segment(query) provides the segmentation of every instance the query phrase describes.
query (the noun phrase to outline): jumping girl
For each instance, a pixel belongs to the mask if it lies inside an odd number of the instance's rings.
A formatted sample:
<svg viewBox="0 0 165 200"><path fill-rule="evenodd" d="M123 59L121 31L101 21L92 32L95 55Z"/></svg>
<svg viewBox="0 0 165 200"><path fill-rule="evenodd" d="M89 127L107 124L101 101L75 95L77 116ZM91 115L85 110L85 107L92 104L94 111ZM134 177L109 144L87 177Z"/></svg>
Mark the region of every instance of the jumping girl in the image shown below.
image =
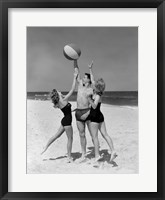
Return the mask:
<svg viewBox="0 0 165 200"><path fill-rule="evenodd" d="M58 139L65 131L68 139L67 146L67 151L68 161L72 161L71 154L73 138L72 118L71 109L71 105L68 101L68 98L71 96L75 89L77 75L78 75L76 71L75 70L72 87L68 94L64 96L63 94L55 89L51 92L51 97L52 103L53 103L55 108L59 108L63 112L64 116L61 121L61 125L59 129L54 136L51 137L48 141L44 149L41 154L43 154L54 141Z"/></svg>

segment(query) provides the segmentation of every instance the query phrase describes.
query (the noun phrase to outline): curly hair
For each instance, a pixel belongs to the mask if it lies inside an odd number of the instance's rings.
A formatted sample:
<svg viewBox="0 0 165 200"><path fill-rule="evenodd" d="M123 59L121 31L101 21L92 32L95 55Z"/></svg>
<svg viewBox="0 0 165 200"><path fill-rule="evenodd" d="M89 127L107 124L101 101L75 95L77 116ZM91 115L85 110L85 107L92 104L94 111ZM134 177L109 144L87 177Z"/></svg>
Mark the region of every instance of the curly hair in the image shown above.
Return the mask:
<svg viewBox="0 0 165 200"><path fill-rule="evenodd" d="M59 100L59 95L56 89L53 89L51 93L50 92L50 97L52 101L55 106L58 104Z"/></svg>
<svg viewBox="0 0 165 200"><path fill-rule="evenodd" d="M103 79L101 78L99 78L99 79L95 81L95 90L96 94L100 95L100 97L103 93L105 89L105 83Z"/></svg>

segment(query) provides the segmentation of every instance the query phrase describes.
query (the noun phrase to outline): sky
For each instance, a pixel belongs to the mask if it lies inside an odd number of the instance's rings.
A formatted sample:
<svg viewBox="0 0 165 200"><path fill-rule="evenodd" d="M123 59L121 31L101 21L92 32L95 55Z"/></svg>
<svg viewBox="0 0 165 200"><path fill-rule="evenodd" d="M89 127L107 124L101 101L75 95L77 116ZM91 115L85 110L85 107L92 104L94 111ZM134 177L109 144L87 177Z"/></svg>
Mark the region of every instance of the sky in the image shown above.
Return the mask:
<svg viewBox="0 0 165 200"><path fill-rule="evenodd" d="M81 55L78 60L81 77L83 77L85 72L89 72L88 65L93 60L94 64L93 67L93 71L95 78L104 78L106 85L106 91L138 91L138 27L27 27L27 92L38 91L50 91L55 88L61 91L69 91L72 85L74 68L73 67L73 62L65 58L63 54L63 49L65 45L72 43L76 44L81 50Z"/></svg>

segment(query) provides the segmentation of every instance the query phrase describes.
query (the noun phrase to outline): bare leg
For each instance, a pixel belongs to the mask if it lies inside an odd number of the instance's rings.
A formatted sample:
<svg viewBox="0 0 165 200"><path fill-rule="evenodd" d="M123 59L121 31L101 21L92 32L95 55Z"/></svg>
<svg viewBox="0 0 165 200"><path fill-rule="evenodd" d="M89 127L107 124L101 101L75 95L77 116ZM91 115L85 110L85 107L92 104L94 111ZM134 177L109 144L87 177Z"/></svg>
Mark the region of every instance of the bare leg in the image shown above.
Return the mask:
<svg viewBox="0 0 165 200"><path fill-rule="evenodd" d="M93 138L91 134L91 126L90 125L91 121L87 121L86 123L87 123L88 130L92 139L93 144L94 146L94 143ZM100 148L100 143L99 146ZM99 142L99 141L98 140L98 142Z"/></svg>
<svg viewBox="0 0 165 200"><path fill-rule="evenodd" d="M77 127L79 131L80 139L82 154L82 158L85 158L86 152L86 144L85 129L85 123L83 122L77 121Z"/></svg>
<svg viewBox="0 0 165 200"><path fill-rule="evenodd" d="M72 144L73 140L73 131L72 126L66 126L64 127L65 129L68 140L67 145L67 154L69 159L71 159Z"/></svg>
<svg viewBox="0 0 165 200"><path fill-rule="evenodd" d="M65 130L63 126L61 125L59 129L56 134L49 139L45 147L44 148L44 149L41 154L43 154L54 141L62 135Z"/></svg>
<svg viewBox="0 0 165 200"><path fill-rule="evenodd" d="M95 158L96 160L100 158L99 151L99 147L98 134L98 130L99 124L94 122L91 122L90 125L90 129L93 140L94 145L95 149Z"/></svg>
<svg viewBox="0 0 165 200"><path fill-rule="evenodd" d="M101 132L102 136L106 141L110 149L111 153L111 160L109 161L112 161L112 158L113 160L115 156L116 158L116 151L115 153L113 142L111 138L108 134L106 128L105 122L103 122L99 124L99 131Z"/></svg>
<svg viewBox="0 0 165 200"><path fill-rule="evenodd" d="M94 145L93 137L92 136L91 131L91 127L90 123L92 122L88 121L86 122L87 124L88 130L90 134L93 144Z"/></svg>

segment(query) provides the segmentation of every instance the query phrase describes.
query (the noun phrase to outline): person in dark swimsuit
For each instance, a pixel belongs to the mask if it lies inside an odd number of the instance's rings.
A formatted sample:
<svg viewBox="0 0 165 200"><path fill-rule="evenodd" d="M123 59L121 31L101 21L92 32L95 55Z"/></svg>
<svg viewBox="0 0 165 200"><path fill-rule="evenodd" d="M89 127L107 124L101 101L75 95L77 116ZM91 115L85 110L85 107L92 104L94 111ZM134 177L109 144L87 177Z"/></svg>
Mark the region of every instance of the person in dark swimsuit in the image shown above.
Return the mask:
<svg viewBox="0 0 165 200"><path fill-rule="evenodd" d="M92 107L91 106L90 115L90 120L91 122L100 123L104 122L104 117L101 111L100 110L101 103L100 101L95 109Z"/></svg>
<svg viewBox="0 0 165 200"><path fill-rule="evenodd" d="M65 126L63 127L67 126L71 126L72 122L71 106L71 105L69 102L68 104L60 110L63 112L64 116L61 121L62 126Z"/></svg>
<svg viewBox="0 0 165 200"><path fill-rule="evenodd" d="M103 79L102 78L95 81L94 78L92 70L93 64L93 60L91 65L89 65L89 67L90 75L93 88L93 96L89 96L88 99L91 106L90 114L88 117L88 118L90 121L89 126L90 132L92 136L92 140L94 144L95 150L95 159L97 162L100 158L99 151L98 131L98 130L100 131L102 136L106 141L110 149L111 154L110 161L111 162L115 159L117 155L115 150L114 147L113 142L111 138L108 134L107 132L103 114L102 113L100 109L101 105L101 98L105 89L105 83ZM85 115L80 118L86 117Z"/></svg>
<svg viewBox="0 0 165 200"><path fill-rule="evenodd" d="M115 158L117 155L114 149L113 142L109 135L108 135L105 124L104 117L100 109L101 105L101 97L105 88L105 84L103 79L98 79L95 83L95 87L93 97L89 97L89 101L91 105L90 116L89 115L90 125L90 131L92 136L95 149L95 161L97 161L101 158L99 154L99 146L98 135L98 131L99 129L103 137L106 141L109 146L111 151L111 155L110 162L112 162Z"/></svg>
<svg viewBox="0 0 165 200"><path fill-rule="evenodd" d="M68 99L72 94L75 89L77 75L78 75L76 71L75 70L74 77L72 87L69 93L66 95L65 96L60 92L55 89L51 92L51 99L53 104L55 108L59 108L63 112L64 116L61 121L61 125L59 129L54 136L51 137L48 141L46 145L41 154L43 154L54 141L61 136L64 132L65 130L68 139L67 146L67 151L68 161L70 162L72 161L71 154L73 138L72 118L71 109L71 105L68 101Z"/></svg>

